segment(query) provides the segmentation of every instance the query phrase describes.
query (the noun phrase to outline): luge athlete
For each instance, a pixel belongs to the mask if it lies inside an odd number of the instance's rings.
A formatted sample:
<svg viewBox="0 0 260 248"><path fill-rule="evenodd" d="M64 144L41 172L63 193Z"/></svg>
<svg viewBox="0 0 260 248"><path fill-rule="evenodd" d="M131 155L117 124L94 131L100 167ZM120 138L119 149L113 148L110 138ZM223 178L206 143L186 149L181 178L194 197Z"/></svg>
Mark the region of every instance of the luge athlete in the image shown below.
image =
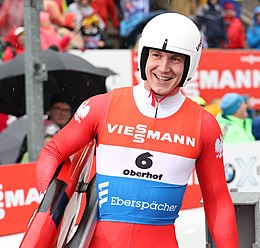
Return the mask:
<svg viewBox="0 0 260 248"><path fill-rule="evenodd" d="M222 156L222 135L219 127L214 117L197 104L184 96L179 90L193 77L199 62L202 49L200 33L195 24L188 18L182 15L174 13L166 13L155 17L145 26L139 42L138 55L139 68L143 82L136 86L116 89L106 94L95 96L85 101L79 108L71 121L43 148L38 159L36 170L39 190L46 190L55 171L62 162L95 138L97 142L96 148L97 186L99 206L99 219L90 247L114 248L161 247L178 247L175 232L174 223L180 209L187 183L195 166L197 173L203 198L207 223L217 248L238 248L238 237L234 209L226 184Z"/></svg>

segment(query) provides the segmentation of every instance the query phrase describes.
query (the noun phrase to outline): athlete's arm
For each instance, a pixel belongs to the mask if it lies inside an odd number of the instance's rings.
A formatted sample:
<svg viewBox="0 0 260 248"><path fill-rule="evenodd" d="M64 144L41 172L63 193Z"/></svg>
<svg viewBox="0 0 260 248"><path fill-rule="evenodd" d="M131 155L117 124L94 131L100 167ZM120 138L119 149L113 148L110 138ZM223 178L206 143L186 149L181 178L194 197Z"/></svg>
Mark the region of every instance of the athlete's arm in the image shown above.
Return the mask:
<svg viewBox="0 0 260 248"><path fill-rule="evenodd" d="M46 190L55 172L60 164L73 154L85 146L91 141L95 138L98 132L102 127L104 117L107 111L107 108L109 105L110 94L104 94L102 95L98 95L90 98L88 102L85 101L79 108L70 122L57 133L53 138L41 151L37 161L36 168L36 176L37 186L40 191Z"/></svg>
<svg viewBox="0 0 260 248"><path fill-rule="evenodd" d="M201 146L202 150L201 155L197 161L196 165L196 169L202 193L206 218L209 229L217 247L220 248L238 248L238 235L235 214L234 207L227 187L224 170L223 158L218 155L218 148L215 149L216 141L221 135L220 129L214 117L208 113L204 112L201 130Z"/></svg>

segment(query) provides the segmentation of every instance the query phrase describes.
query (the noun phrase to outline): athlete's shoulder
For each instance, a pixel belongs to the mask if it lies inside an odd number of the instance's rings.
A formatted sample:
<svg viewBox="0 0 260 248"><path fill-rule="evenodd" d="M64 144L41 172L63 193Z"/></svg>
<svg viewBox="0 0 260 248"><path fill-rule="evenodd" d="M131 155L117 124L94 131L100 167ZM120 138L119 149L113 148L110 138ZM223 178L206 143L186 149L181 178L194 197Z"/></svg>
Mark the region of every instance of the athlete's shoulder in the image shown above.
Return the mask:
<svg viewBox="0 0 260 248"><path fill-rule="evenodd" d="M193 119L194 117L194 116L199 120L203 120L205 113L205 112L204 108L197 103L192 100L188 97L185 97L185 100L183 106L186 112L193 115Z"/></svg>
<svg viewBox="0 0 260 248"><path fill-rule="evenodd" d="M132 86L126 86L124 87L116 88L111 91L112 94L118 94L130 92L134 89L133 88Z"/></svg>
<svg viewBox="0 0 260 248"><path fill-rule="evenodd" d="M91 103L91 104L95 103L96 104L102 102L100 103L105 103L107 100L108 102L111 97L111 91L106 93L96 95L91 97L85 101L85 102L87 101Z"/></svg>
<svg viewBox="0 0 260 248"><path fill-rule="evenodd" d="M203 108L202 107L203 111L203 122L208 125L215 125L219 126L217 120L215 116L208 111Z"/></svg>
<svg viewBox="0 0 260 248"><path fill-rule="evenodd" d="M202 122L201 131L201 135L202 141L207 142L214 142L217 140L215 139L219 139L222 137L222 133L219 125L216 119L216 117L206 110L203 109Z"/></svg>
<svg viewBox="0 0 260 248"><path fill-rule="evenodd" d="M132 87L124 87L120 88L114 89L111 91L103 94L99 94L91 97L87 99L80 105L75 114L76 119L80 116L92 116L93 114L97 117L98 116L102 117L106 114L108 110L112 100L115 94L120 94L120 93L129 91Z"/></svg>
<svg viewBox="0 0 260 248"><path fill-rule="evenodd" d="M111 100L111 96L112 98L114 94L119 94L123 92L130 92L132 91L132 87L130 86L125 87L115 88L108 92L103 94L96 95L88 99L90 101L93 103L104 103Z"/></svg>
<svg viewBox="0 0 260 248"><path fill-rule="evenodd" d="M125 91L134 89L133 88L133 86L123 86L125 87L121 87L113 89L112 91L119 91L117 90L121 91L119 90Z"/></svg>

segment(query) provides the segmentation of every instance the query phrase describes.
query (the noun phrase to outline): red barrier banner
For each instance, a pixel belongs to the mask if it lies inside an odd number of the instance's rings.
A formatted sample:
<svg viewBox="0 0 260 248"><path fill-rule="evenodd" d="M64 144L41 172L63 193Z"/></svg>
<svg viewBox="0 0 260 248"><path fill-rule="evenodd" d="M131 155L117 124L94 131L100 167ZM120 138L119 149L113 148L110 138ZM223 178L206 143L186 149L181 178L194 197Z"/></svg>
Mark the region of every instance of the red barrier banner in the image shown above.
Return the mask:
<svg viewBox="0 0 260 248"><path fill-rule="evenodd" d="M26 163L28 164L23 164L1 165L0 168L0 236L5 235L24 232L26 229L29 221L34 211L38 208L40 201L39 193L35 185L36 185L34 167L35 169L35 163Z"/></svg>
<svg viewBox="0 0 260 248"><path fill-rule="evenodd" d="M203 50L200 63L198 69L193 78L183 89L184 94L190 97L197 96L203 97L206 101L208 103L217 98L221 98L226 92L236 92L244 95L248 95L253 108L259 110L260 108L260 51L254 50L209 50ZM139 74L137 70L138 67L137 62L137 52L133 50L132 55L133 85L140 82Z"/></svg>
<svg viewBox="0 0 260 248"><path fill-rule="evenodd" d="M40 196L36 187L35 170L35 163L29 163L25 164L0 165L0 236L24 232L27 229L28 223L34 212L38 208L40 201ZM195 171L190 180L184 197L182 209L185 209L199 207L201 198L200 189L197 181ZM82 206L79 215L81 216L86 202L83 196Z"/></svg>

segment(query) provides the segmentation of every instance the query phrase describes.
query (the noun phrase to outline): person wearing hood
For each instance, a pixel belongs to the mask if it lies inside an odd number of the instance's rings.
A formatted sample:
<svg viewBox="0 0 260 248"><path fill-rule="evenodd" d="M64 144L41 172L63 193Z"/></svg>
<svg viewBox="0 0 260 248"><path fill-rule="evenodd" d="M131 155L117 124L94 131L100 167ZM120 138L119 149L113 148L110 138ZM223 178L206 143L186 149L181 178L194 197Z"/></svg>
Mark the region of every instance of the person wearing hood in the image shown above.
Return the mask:
<svg viewBox="0 0 260 248"><path fill-rule="evenodd" d="M5 62L10 60L14 58L17 54L23 53L25 49L25 38L24 27L19 27L17 28L16 28L5 38L6 48L5 48L2 56L2 60Z"/></svg>
<svg viewBox="0 0 260 248"><path fill-rule="evenodd" d="M224 143L232 144L241 143L254 142L255 140L252 131L252 119L247 117L247 105L245 101L244 97L236 93L226 93L222 98L220 104L221 112L216 117L217 120L221 128L223 135L223 139Z"/></svg>
<svg viewBox="0 0 260 248"><path fill-rule="evenodd" d="M195 14L194 21L200 30L205 36L208 48L219 48L228 43L226 28L224 20L224 14L222 9L219 4L218 6L217 0L208 0L206 4L201 5L197 10Z"/></svg>
<svg viewBox="0 0 260 248"><path fill-rule="evenodd" d="M224 14L225 12L224 20L226 25L228 40L228 44L223 48L236 49L241 49L245 48L245 30L242 22L236 15L236 13L233 2L226 2L224 5Z"/></svg>
<svg viewBox="0 0 260 248"><path fill-rule="evenodd" d="M96 95L83 102L67 125L60 130L42 150L37 160L36 169L37 186L40 192L45 192L59 165L95 139L96 143L96 184L98 203L98 222L91 229L95 230L89 247L94 248L122 247L177 248L178 244L174 224L182 205L182 200L190 177L195 167L200 184L207 223L217 248L238 248L238 236L234 206L227 187L224 169L221 130L214 116L209 113L196 103L182 94L181 89L194 75L200 60L202 47L200 31L191 19L183 15L175 13L165 13L156 16L147 23L142 32L138 45L138 66L143 82L135 86L118 88L105 94Z"/></svg>
<svg viewBox="0 0 260 248"><path fill-rule="evenodd" d="M44 50L48 49L52 46L57 46L58 50L63 52L68 50L69 46L72 36L69 32L63 37L59 36L59 35L55 27L50 20L50 16L48 12L42 11L40 13L40 31L41 49Z"/></svg>
<svg viewBox="0 0 260 248"><path fill-rule="evenodd" d="M254 11L253 24L253 25L248 27L246 36L247 40L247 45L251 48L256 49L260 49L260 6L257 6Z"/></svg>
<svg viewBox="0 0 260 248"><path fill-rule="evenodd" d="M252 131L254 136L256 140L260 140L260 115L257 116L253 118Z"/></svg>
<svg viewBox="0 0 260 248"><path fill-rule="evenodd" d="M225 8L225 4L228 3L232 3L233 7L234 5L234 10L236 14L237 19L238 18L241 19L241 14L242 4L242 0L218 0L218 3L221 7L222 8L224 9Z"/></svg>

